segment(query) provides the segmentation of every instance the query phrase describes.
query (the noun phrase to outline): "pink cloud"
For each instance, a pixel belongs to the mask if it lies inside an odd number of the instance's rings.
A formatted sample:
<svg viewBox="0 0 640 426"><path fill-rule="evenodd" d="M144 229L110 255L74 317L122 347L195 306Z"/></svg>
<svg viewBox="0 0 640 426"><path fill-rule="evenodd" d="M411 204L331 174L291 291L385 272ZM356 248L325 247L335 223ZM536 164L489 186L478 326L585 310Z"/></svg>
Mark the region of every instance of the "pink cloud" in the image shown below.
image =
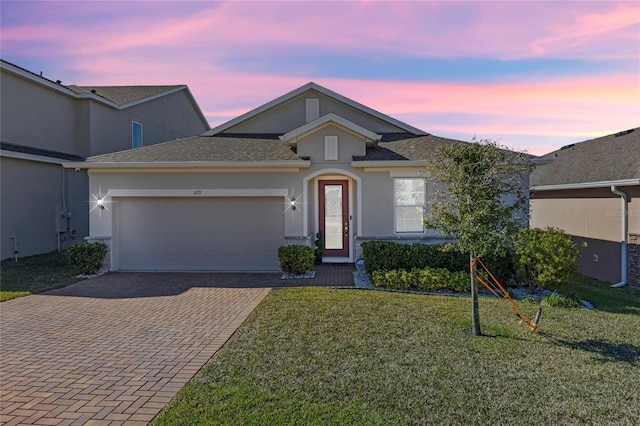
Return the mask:
<svg viewBox="0 0 640 426"><path fill-rule="evenodd" d="M3 43L33 40L37 34L43 42L40 47L32 46L33 52L45 55L60 54L50 50L53 43L65 54L82 55L102 55L160 46L180 46L190 49L203 48L211 59L239 52L250 53L288 49L324 52L383 52L399 55L441 57L488 57L506 59L542 57L594 58L594 51L599 57L616 58L638 58L637 37L640 21L640 4L628 2L330 2L230 2L211 4L205 3L192 13L171 13L178 3L169 2L109 3L110 9L93 11L86 5L81 9L83 16L75 8L76 3L57 3L34 10L34 22L46 20L45 16L53 10L66 9L75 15L73 24L32 24L16 28L4 23L2 31ZM99 20L98 15L121 10L117 19Z"/></svg>
<svg viewBox="0 0 640 426"><path fill-rule="evenodd" d="M554 141L581 140L640 125L640 82L636 74L623 72L567 78L541 77L518 82L472 83L333 78L318 77L312 70L292 76L286 67L271 76L234 65L235 58L258 58L285 51L294 51L321 56L326 53L378 57L392 61L402 57L475 58L619 58L640 60L637 35L640 24L640 3L628 2L253 2L195 3L197 10L175 2L37 3L27 24L14 25L3 19L0 31L2 52L46 58L81 76L72 82L59 75L65 83L107 85L142 84L187 84L214 127L312 80L348 97L434 134L467 139L474 135L499 139L508 144L532 143L531 152L549 148Z"/></svg>

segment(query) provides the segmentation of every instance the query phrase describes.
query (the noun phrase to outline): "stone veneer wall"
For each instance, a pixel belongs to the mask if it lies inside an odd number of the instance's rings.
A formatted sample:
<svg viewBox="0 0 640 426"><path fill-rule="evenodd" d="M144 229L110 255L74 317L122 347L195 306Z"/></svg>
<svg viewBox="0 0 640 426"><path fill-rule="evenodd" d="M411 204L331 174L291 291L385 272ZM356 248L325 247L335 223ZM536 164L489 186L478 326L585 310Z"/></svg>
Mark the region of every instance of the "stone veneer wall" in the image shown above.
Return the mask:
<svg viewBox="0 0 640 426"><path fill-rule="evenodd" d="M628 245L628 281L630 286L640 289L640 234L629 234Z"/></svg>

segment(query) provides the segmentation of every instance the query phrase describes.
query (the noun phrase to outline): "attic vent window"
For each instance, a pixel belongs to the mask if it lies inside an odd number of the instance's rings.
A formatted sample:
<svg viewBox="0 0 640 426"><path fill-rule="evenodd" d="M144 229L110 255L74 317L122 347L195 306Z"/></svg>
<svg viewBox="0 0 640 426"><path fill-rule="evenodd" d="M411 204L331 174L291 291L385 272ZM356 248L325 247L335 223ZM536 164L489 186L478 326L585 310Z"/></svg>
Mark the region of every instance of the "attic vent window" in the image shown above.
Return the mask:
<svg viewBox="0 0 640 426"><path fill-rule="evenodd" d="M338 160L338 136L325 136L324 140L325 148L325 160L331 161Z"/></svg>
<svg viewBox="0 0 640 426"><path fill-rule="evenodd" d="M309 98L305 100L306 106L306 121L307 123L319 118L319 98Z"/></svg>

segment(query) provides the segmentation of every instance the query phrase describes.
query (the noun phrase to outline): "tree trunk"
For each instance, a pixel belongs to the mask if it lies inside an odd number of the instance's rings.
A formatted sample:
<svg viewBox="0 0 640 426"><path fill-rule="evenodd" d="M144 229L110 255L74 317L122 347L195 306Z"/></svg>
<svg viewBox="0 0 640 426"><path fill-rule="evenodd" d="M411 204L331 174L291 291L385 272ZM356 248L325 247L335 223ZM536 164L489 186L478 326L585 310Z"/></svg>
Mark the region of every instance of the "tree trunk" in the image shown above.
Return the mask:
<svg viewBox="0 0 640 426"><path fill-rule="evenodd" d="M470 254L470 264L471 286L472 315L472 335L477 336L482 336L478 304L478 292L476 274L476 264L473 264L474 257L473 254Z"/></svg>

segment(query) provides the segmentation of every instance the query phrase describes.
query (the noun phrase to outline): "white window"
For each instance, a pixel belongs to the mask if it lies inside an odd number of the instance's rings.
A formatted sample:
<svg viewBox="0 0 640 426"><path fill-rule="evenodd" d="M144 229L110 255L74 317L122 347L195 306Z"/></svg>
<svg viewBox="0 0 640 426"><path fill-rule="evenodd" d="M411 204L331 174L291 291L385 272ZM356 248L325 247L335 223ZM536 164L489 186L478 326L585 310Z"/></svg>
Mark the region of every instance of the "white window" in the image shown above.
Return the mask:
<svg viewBox="0 0 640 426"><path fill-rule="evenodd" d="M143 125L137 122L133 121L132 122L132 148L139 148L143 146Z"/></svg>
<svg viewBox="0 0 640 426"><path fill-rule="evenodd" d="M338 154L338 136L324 136L325 152L324 160L338 160L339 155Z"/></svg>
<svg viewBox="0 0 640 426"><path fill-rule="evenodd" d="M316 119L319 118L319 98L307 98L305 103L306 109L306 121L307 123Z"/></svg>
<svg viewBox="0 0 640 426"><path fill-rule="evenodd" d="M395 233L424 233L423 219L425 204L426 185L424 179L420 178L396 178L394 182L395 216Z"/></svg>

